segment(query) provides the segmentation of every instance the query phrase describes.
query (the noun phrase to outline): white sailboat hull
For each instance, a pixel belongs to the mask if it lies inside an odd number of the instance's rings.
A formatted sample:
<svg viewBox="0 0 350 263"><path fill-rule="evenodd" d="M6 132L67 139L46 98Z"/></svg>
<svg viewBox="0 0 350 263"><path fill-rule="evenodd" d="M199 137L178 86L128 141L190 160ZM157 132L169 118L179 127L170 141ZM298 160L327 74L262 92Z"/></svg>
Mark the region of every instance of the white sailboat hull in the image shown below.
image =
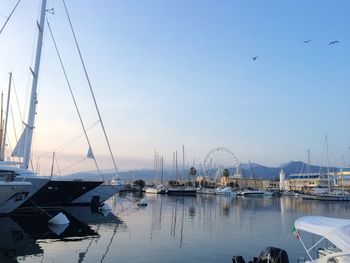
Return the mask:
<svg viewBox="0 0 350 263"><path fill-rule="evenodd" d="M72 205L90 205L93 200L97 198L100 203L104 202L125 188L125 185L121 184L120 185L116 184L115 185L101 184L92 190L83 195L71 202Z"/></svg>

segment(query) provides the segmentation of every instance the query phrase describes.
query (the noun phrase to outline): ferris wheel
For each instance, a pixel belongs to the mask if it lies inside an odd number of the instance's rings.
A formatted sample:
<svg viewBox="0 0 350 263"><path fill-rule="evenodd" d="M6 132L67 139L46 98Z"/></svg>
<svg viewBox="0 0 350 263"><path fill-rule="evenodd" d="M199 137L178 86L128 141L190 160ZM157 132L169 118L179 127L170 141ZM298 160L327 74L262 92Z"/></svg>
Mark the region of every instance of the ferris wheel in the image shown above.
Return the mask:
<svg viewBox="0 0 350 263"><path fill-rule="evenodd" d="M226 148L222 147L218 147L211 150L206 156L204 160L203 168L204 176L209 180L214 181L218 181L223 175L227 171L231 174L238 174L240 167L240 163L232 151Z"/></svg>

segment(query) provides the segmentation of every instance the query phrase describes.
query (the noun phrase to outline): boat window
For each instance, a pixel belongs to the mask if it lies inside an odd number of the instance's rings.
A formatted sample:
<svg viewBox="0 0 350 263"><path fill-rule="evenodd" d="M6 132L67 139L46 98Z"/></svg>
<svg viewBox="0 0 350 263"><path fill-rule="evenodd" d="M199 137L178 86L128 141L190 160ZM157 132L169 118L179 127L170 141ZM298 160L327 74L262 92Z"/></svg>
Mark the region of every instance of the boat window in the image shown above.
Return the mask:
<svg viewBox="0 0 350 263"><path fill-rule="evenodd" d="M8 182L13 181L14 181L14 177L17 176L17 173L13 171L5 170L0 170L0 178L4 178L2 179Z"/></svg>
<svg viewBox="0 0 350 263"><path fill-rule="evenodd" d="M19 193L15 195L15 199L16 203L17 201L21 201L24 200L25 196L25 194L23 193Z"/></svg>

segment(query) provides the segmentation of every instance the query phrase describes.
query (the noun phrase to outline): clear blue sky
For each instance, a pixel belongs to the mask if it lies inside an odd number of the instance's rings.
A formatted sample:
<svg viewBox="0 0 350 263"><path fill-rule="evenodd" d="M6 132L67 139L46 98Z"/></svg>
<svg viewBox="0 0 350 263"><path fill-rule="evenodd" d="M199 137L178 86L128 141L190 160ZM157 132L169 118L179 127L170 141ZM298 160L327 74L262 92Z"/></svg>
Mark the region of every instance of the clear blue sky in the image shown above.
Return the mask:
<svg viewBox="0 0 350 263"><path fill-rule="evenodd" d="M306 160L306 150L311 149L311 163L325 164L324 137L328 132L331 164L340 165L342 154L346 165L350 164L349 107L350 87L350 24L350 1L297 1L268 0L264 1L193 1L184 0L170 1L118 1L66 0L69 10L113 147L122 169L152 167L154 148L164 154L170 166L173 152L185 144L188 161L202 162L207 152L218 145L230 148L241 162L251 161L267 165L277 165L292 160ZM51 151L81 131L48 31L46 31L39 88L39 100L35 151ZM6 90L8 71L13 70L17 89L23 106L30 86L29 67L32 63L35 40L35 20L38 15L39 1L23 1L0 38L0 88ZM50 20L73 86L88 127L97 120L79 62L61 0L48 0L48 7L54 7L56 14L47 16ZM91 132L96 154L108 154L95 128ZM4 0L0 5L0 15L8 15L16 0ZM66 152L72 154L85 154L87 147L83 139L81 143ZM330 46L329 42L335 40L341 43ZM311 39L308 45L302 42Z"/></svg>

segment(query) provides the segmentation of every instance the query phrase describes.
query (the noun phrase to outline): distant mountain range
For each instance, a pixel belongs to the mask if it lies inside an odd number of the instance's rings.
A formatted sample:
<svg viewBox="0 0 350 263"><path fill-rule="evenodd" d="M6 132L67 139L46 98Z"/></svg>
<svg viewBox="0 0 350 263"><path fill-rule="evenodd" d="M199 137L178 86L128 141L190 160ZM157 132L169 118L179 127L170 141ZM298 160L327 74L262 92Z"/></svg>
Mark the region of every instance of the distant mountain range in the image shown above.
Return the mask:
<svg viewBox="0 0 350 263"><path fill-rule="evenodd" d="M262 165L256 164L252 165L252 169L250 169L249 164L242 165L242 172L245 177L253 177L252 170L255 178L274 179L279 178L279 174L282 168L287 177L291 174L307 173L307 164L303 162L299 161L292 161L285 164L283 164L279 167L267 167ZM310 165L309 168L310 173L326 172L327 168L325 167ZM330 167L329 170L332 171L337 171L340 169L335 167Z"/></svg>
<svg viewBox="0 0 350 263"><path fill-rule="evenodd" d="M280 165L282 166L277 167L269 167L265 166L255 163L251 163L251 169L249 164L241 164L242 171L242 175L247 178L251 178L254 177L258 179L278 179L281 168L285 172L286 176L297 173L307 173L307 164L303 162L299 161L293 161ZM125 171L119 173L120 178L126 181L140 179L147 181L151 181L155 179L155 174L153 169L141 169L143 170ZM64 176L71 178L80 178L88 180L99 179L99 175L95 172L82 172ZM310 173L317 173L321 171L326 172L327 168L313 165L309 165ZM103 176L105 180L109 180L114 179L115 173L108 171L103 172ZM171 180L173 176L173 172L166 170L164 174L164 181ZM330 171L337 171L340 169L335 167L329 167ZM235 169L233 168L229 168L230 174L235 174Z"/></svg>

